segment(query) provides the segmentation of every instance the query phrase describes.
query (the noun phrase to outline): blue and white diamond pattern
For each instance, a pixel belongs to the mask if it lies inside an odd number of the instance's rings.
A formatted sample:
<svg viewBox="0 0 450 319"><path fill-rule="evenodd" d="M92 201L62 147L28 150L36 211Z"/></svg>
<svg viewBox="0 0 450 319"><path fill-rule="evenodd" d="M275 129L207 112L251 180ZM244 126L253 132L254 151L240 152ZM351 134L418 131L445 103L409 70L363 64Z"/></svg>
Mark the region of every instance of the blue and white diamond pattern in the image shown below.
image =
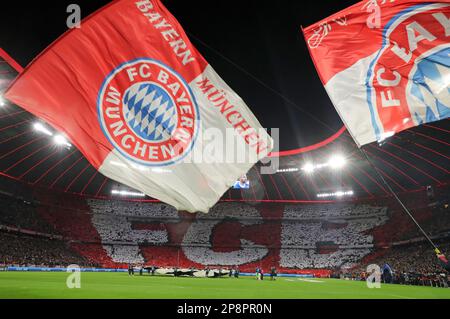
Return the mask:
<svg viewBox="0 0 450 319"><path fill-rule="evenodd" d="M146 140L158 142L164 141L170 138L178 122L178 115L173 100L165 90L160 86L151 82L141 82L133 85L126 90L123 100L123 110L125 119L130 127L137 135Z"/></svg>
<svg viewBox="0 0 450 319"><path fill-rule="evenodd" d="M411 94L415 101L416 109L412 111L418 124L436 121L445 118L450 117L450 46L425 58L418 63L416 72L412 76Z"/></svg>

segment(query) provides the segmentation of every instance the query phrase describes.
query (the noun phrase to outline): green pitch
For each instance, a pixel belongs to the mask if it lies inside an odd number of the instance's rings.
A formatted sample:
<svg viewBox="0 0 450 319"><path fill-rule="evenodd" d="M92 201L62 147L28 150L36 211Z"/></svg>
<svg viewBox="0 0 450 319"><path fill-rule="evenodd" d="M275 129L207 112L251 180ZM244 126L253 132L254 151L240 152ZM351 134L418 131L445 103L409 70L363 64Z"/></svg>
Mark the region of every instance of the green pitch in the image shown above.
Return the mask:
<svg viewBox="0 0 450 319"><path fill-rule="evenodd" d="M416 298L445 298L450 299L450 289L392 285L384 285L379 289L368 289L365 282L348 281L329 279L317 279L279 278L275 281L266 280L258 282L254 277L228 278L182 278L151 276L146 275L130 277L125 273L81 273L81 289L68 289L66 285L67 273L12 272L0 272L0 299L11 298L117 298L171 298L182 299L211 298L216 299L239 298L271 299L284 298L294 299L313 298L321 299L330 298L353 298L374 299L387 298L391 299Z"/></svg>

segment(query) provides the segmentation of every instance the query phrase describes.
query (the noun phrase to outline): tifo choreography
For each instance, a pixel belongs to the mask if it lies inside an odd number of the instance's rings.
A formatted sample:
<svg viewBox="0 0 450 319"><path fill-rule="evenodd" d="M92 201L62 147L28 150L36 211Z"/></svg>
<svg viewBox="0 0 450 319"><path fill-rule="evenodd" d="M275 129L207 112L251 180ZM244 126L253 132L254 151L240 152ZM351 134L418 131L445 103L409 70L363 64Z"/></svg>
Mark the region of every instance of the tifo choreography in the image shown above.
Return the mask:
<svg viewBox="0 0 450 319"><path fill-rule="evenodd" d="M229 0L218 0L206 5L191 1L139 0L112 0L100 9L97 1L84 1L82 5L70 4L66 10L35 1L24 11L19 0L15 11L2 6L2 18L14 27L5 29L9 40L0 51L0 299L33 298L152 299L169 314L194 314L209 318L219 314L272 314L272 299L387 299L450 299L450 73L450 0L356 0L344 10L340 1L329 1L326 8L337 13L324 17L321 3L305 6L300 0L269 3L242 1L235 7ZM65 27L56 16L67 14L67 31L36 57L32 56L42 43L53 41L54 31ZM191 42L197 43L231 84L229 86ZM25 69L13 60L32 61ZM160 299L175 298L175 308ZM252 102L249 108L237 91ZM313 20L318 22L305 28L299 26ZM186 33L177 18L194 34ZM28 13L45 12L48 18ZM265 299L252 303L243 299ZM94 12L81 21L85 12ZM178 15L176 19L165 5Z"/></svg>

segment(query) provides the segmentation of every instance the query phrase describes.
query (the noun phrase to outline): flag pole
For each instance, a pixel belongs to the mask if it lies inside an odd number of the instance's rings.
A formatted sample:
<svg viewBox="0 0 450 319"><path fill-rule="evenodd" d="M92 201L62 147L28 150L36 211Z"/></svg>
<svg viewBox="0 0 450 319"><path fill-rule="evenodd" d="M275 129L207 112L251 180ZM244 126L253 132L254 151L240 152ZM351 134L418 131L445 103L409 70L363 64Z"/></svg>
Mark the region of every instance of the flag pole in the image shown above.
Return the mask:
<svg viewBox="0 0 450 319"><path fill-rule="evenodd" d="M351 133L349 130L349 132L351 137L356 144L358 148L363 155L370 166L374 169L376 173L382 181L392 195L400 205L404 211L410 218L414 223L426 239L431 245L434 249L434 251L439 259L441 258L438 256L444 256L436 245L417 221L411 213L410 211L405 205L392 188L382 175L378 169L373 163L370 159L366 151L359 144ZM311 58L317 71L319 71L315 60L310 47L306 39L305 30L301 24L301 33L303 36L307 48ZM320 72L318 72L319 77L322 83L324 82L321 76ZM446 270L449 266L448 260L447 262Z"/></svg>
<svg viewBox="0 0 450 319"><path fill-rule="evenodd" d="M361 154L362 152L366 160L371 166L374 169L378 176L382 181L392 195L400 205L403 209L404 211L410 218L421 232L427 240L433 247L436 254L440 254L440 251L436 245L421 226L420 225L411 213L410 211L405 205L395 192L390 185L382 175L378 169L373 163L370 159L366 151L362 148L360 148Z"/></svg>

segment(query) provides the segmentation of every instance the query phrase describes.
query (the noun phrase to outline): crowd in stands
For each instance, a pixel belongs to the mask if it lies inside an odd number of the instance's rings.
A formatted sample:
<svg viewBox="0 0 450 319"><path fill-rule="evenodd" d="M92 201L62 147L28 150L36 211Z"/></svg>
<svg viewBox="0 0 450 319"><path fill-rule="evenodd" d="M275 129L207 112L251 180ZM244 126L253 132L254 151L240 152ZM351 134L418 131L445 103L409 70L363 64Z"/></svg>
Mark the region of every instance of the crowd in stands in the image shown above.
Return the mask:
<svg viewBox="0 0 450 319"><path fill-rule="evenodd" d="M362 248L355 249L340 249L328 254L323 254L317 253L317 251L313 249L280 249L280 266L284 268L313 269L333 269L337 267L349 268L354 266L365 256L371 252L371 250Z"/></svg>
<svg viewBox="0 0 450 319"><path fill-rule="evenodd" d="M256 207L248 204L243 203L229 202L224 203L220 203L213 207L208 214L202 214L197 216L197 220L201 220L222 219L226 217L233 218L241 220L250 219L261 219L261 215Z"/></svg>
<svg viewBox="0 0 450 319"><path fill-rule="evenodd" d="M436 259L424 245L406 246L394 246L380 253L379 242L390 244L394 241L418 237L413 225L400 223L406 218L401 212L392 212L380 202L372 204L337 204L285 205L279 211L279 215L271 215L256 205L233 202L218 203L208 214L182 214L165 204L112 200L77 199L69 200L71 207L64 207L65 199L53 202L53 196L41 197L39 201L30 202L0 194L0 225L13 226L20 229L64 236L64 241L13 233L0 232L0 257L7 256L0 263L38 265L98 264L104 267L116 267L127 263L146 264L151 259L170 265L181 264L186 267L191 263L207 266L214 265L230 266L264 262L265 259L275 260L272 255L276 250L276 265L285 270L316 269L350 269L357 266L368 257L378 255L371 263L389 263L398 274L406 273L437 274L440 269ZM433 210L425 206L416 212L423 226L431 235L450 230L450 215L448 211ZM443 251L450 255L450 247L443 245ZM405 281L399 276L398 281Z"/></svg>
<svg viewBox="0 0 450 319"><path fill-rule="evenodd" d="M379 264L381 265L388 264L398 273L420 273L425 274L438 272L442 270L442 267L433 249L429 243L424 241L422 242L393 246L385 250L385 253L369 263L374 264ZM450 255L450 241L439 241L439 248L444 252ZM365 265L363 265L358 268L362 271Z"/></svg>
<svg viewBox="0 0 450 319"><path fill-rule="evenodd" d="M140 252L139 245L103 245L103 247L115 263L124 263L141 264L146 263Z"/></svg>
<svg viewBox="0 0 450 319"><path fill-rule="evenodd" d="M287 206L284 216L289 215L288 219L272 220L268 223L275 223L281 230L281 236L273 246L282 248L280 252L281 264L287 268L327 268L342 265L353 265L370 252L369 248L373 246L373 237L366 232L388 221L385 208L349 205L341 205L338 210L344 213L340 220L336 219L339 215L335 213L319 214L320 218L312 215L312 206L307 206L303 212L302 206ZM262 259L269 253L266 239L269 235L265 228L252 227L267 224L255 206L238 203L219 203L206 215L197 215L187 228L182 238L182 251L188 259L204 265L234 265L257 261ZM144 222L147 217L150 223L155 219L163 219L164 213L169 213L171 223L178 218L174 211L161 204L139 204L131 202L103 201L89 200L92 213L92 223L95 227L109 256L116 262L125 262L128 258L139 262L143 259L138 245L161 245L170 243L170 231L166 229L153 230L132 228L136 219ZM212 242L217 226L237 221L240 229L247 229L253 240L241 236L244 230L240 230L234 248L226 251L214 249ZM327 253L316 252L316 245L320 242L330 242L343 248ZM333 223L328 222L324 216L334 216ZM232 236L235 227L224 235ZM301 221L300 217L309 219ZM266 245L258 244L265 241Z"/></svg>
<svg viewBox="0 0 450 319"><path fill-rule="evenodd" d="M56 232L54 228L40 218L36 212L36 205L30 202L0 194L0 225L1 225L24 229L33 229L33 230L45 233L51 233Z"/></svg>
<svg viewBox="0 0 450 319"><path fill-rule="evenodd" d="M336 229L324 229L323 222L318 221L310 222L306 221L302 222L282 222L282 236L281 241L284 246L292 246L315 247L315 242L324 242L331 241L338 245L353 247L368 245L373 244L373 237L365 232L388 221L386 216L378 216L376 217L369 217L364 219L354 220L350 220L345 223L342 223L343 227L336 227Z"/></svg>
<svg viewBox="0 0 450 319"><path fill-rule="evenodd" d="M105 214L117 216L118 215L122 216L135 217L155 218L156 219L161 218L165 219L178 218L178 212L172 207L166 204L133 202L116 200L98 200L88 199L87 201L91 211L95 214Z"/></svg>
<svg viewBox="0 0 450 319"><path fill-rule="evenodd" d="M432 246L425 240L420 242L399 245L384 249L377 257L369 262L360 264L356 267L349 270L342 269L336 272L335 276L340 276L357 280L366 280L368 274L366 269L370 265L378 265L382 271L384 265L389 265L393 272L391 276L387 277L382 275L382 281L386 283L427 286L440 287L448 288L450 284L450 274L444 268L442 264L437 257ZM449 256L450 252L450 239L437 241L440 250Z"/></svg>
<svg viewBox="0 0 450 319"><path fill-rule="evenodd" d="M87 260L89 264L94 264L99 267L108 268L120 268L125 265L114 262L108 254L106 254L105 250L102 244L98 243L96 244L71 242L69 245L72 250L82 256Z"/></svg>
<svg viewBox="0 0 450 319"><path fill-rule="evenodd" d="M267 255L268 249L264 247L254 247L250 241L242 239L244 246L233 251L225 252L215 251L209 247L191 247L193 246L183 247L183 253L191 260L203 265L221 265L225 266L240 265L261 260Z"/></svg>
<svg viewBox="0 0 450 319"><path fill-rule="evenodd" d="M103 243L126 242L138 244L138 243L147 244L145 243L156 244L163 244L168 242L167 231L159 230L136 230L132 229L132 224L127 217L103 214L98 214L94 213L92 217L92 223L98 232Z"/></svg>
<svg viewBox="0 0 450 319"><path fill-rule="evenodd" d="M62 235L67 238L88 242L93 242L91 241L99 242L100 238L96 230L91 224L91 213L86 210L72 210L74 209L58 206L40 203L37 207L38 214L40 219L44 220L47 224L52 225L57 233Z"/></svg>
<svg viewBox="0 0 450 319"><path fill-rule="evenodd" d="M323 204L301 205L287 205L285 209L284 216L285 218L312 219L331 219L336 218L340 219L344 218L371 217L379 215L385 216L387 212L387 207L383 206L380 207L363 204L358 205L354 204L338 204Z"/></svg>
<svg viewBox="0 0 450 319"><path fill-rule="evenodd" d="M194 244L206 244L210 243L210 238L216 225L222 221L239 220L240 224L245 225L253 225L260 224L264 222L258 210L253 206L234 203L220 203L213 208L208 215L199 215L189 228L184 236L183 243L186 246Z"/></svg>
<svg viewBox="0 0 450 319"><path fill-rule="evenodd" d="M440 205L432 208L426 208L429 212L429 218L421 223L421 227L426 231L428 235L432 236L440 234L444 232L450 232L450 211L447 207L447 209ZM418 237L422 235L416 226L411 231L404 235L405 239Z"/></svg>
<svg viewBox="0 0 450 319"><path fill-rule="evenodd" d="M88 266L92 265L83 257L75 253L68 247L66 242L55 239L51 239L14 233L0 232L0 264L6 265L25 266L48 266L55 267L60 266L64 267L73 264Z"/></svg>

